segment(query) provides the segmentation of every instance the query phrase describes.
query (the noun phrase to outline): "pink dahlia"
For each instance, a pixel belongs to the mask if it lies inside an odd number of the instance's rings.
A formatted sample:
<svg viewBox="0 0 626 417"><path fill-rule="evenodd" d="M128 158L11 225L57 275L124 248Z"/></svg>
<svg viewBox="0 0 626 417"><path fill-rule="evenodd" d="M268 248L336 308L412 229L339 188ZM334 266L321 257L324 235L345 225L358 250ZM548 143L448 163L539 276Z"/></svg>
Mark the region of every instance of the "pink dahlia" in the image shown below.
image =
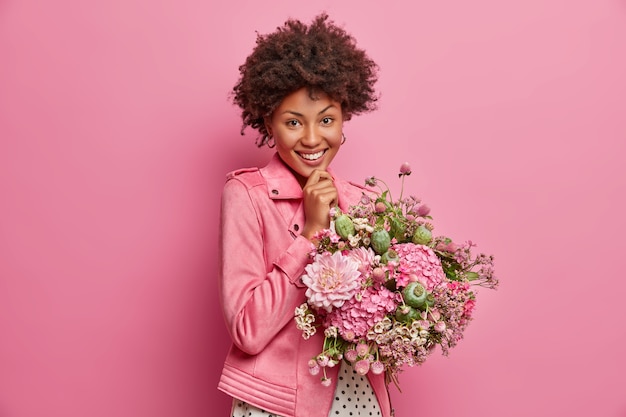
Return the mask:
<svg viewBox="0 0 626 417"><path fill-rule="evenodd" d="M396 283L398 287L405 287L409 282L417 280L429 291L444 281L445 275L439 258L431 248L425 245L409 243L393 245L392 249L396 251L400 260L398 264L398 275L396 279Z"/></svg>
<svg viewBox="0 0 626 417"><path fill-rule="evenodd" d="M325 310L329 312L335 307L341 307L345 301L353 297L355 293L360 286L360 281L359 262L338 252L331 254L325 252L321 254L317 254L313 262L305 267L305 273L302 277L302 281L307 287L306 294L309 304L316 308Z"/></svg>
<svg viewBox="0 0 626 417"><path fill-rule="evenodd" d="M359 263L359 271L363 277L368 276L372 269L372 263L374 262L375 252L371 248L359 247L348 252L347 256Z"/></svg>

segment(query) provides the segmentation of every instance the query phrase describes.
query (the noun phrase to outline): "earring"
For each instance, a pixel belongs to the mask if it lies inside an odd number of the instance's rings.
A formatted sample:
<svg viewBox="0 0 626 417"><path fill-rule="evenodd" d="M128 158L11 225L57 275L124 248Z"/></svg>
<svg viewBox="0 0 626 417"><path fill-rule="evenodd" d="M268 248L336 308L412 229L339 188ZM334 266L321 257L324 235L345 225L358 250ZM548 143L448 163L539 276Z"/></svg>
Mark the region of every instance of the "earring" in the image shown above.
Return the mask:
<svg viewBox="0 0 626 417"><path fill-rule="evenodd" d="M266 140L266 145L270 148L274 148L275 146L275 140L273 136L269 134Z"/></svg>
<svg viewBox="0 0 626 417"><path fill-rule="evenodd" d="M342 146L345 142L346 141L346 137L344 133L342 131L342 139L341 144Z"/></svg>

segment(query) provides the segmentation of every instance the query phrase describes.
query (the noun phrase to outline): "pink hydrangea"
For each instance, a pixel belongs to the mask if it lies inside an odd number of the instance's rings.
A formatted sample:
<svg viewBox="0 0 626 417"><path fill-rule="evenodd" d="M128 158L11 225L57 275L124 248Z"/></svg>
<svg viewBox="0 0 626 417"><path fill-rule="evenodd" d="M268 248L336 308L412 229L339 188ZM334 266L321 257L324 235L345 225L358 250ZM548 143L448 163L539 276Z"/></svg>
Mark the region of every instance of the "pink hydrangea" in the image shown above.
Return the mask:
<svg viewBox="0 0 626 417"><path fill-rule="evenodd" d="M329 312L334 308L341 307L345 301L353 297L360 285L360 280L359 263L350 257L341 255L341 252L336 252L332 255L327 252L321 254L317 254L313 262L305 267L305 273L302 277L302 282L308 287L306 291L306 296L310 305L316 308L325 310Z"/></svg>
<svg viewBox="0 0 626 417"><path fill-rule="evenodd" d="M416 280L420 282L429 292L445 280L445 275L439 258L429 246L410 243L392 245L392 248L397 252L399 259L397 270L396 283L397 287L404 287L410 282Z"/></svg>
<svg viewBox="0 0 626 417"><path fill-rule="evenodd" d="M339 308L335 309L326 316L324 325L337 327L339 334L347 340L346 335L353 335L359 337L364 337L371 328L387 314L395 310L400 300L398 300L399 295L382 286L380 288L370 287L363 289L358 293L359 297L354 297L348 300Z"/></svg>

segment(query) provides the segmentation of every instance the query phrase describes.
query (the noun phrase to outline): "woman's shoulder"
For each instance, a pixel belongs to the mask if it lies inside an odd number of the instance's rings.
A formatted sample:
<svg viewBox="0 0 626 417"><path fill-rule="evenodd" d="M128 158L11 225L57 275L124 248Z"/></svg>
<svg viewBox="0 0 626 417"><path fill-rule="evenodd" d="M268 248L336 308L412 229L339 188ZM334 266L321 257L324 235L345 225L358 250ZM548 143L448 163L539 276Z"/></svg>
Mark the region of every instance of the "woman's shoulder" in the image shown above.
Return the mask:
<svg viewBox="0 0 626 417"><path fill-rule="evenodd" d="M231 171L226 174L226 182L228 183L234 181L240 182L244 184L249 187L258 185L264 183L263 178L260 172L260 168L256 167L250 167L246 168L242 168Z"/></svg>

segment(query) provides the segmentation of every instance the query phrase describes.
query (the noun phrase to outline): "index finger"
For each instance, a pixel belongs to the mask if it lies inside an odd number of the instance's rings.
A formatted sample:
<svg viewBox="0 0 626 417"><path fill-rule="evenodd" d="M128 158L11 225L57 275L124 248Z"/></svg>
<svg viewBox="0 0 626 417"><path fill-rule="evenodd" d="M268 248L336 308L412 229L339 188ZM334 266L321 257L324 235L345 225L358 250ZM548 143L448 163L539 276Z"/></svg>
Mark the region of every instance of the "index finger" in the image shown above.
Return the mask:
<svg viewBox="0 0 626 417"><path fill-rule="evenodd" d="M317 183L321 180L324 179L328 179L332 181L332 177L326 171L318 170L314 170L308 178L305 185L312 185Z"/></svg>
<svg viewBox="0 0 626 417"><path fill-rule="evenodd" d="M317 170L317 169L313 171L312 176L314 175L316 176L316 180L318 181L322 179L327 179L332 181L333 179L331 175L327 171L321 170Z"/></svg>

